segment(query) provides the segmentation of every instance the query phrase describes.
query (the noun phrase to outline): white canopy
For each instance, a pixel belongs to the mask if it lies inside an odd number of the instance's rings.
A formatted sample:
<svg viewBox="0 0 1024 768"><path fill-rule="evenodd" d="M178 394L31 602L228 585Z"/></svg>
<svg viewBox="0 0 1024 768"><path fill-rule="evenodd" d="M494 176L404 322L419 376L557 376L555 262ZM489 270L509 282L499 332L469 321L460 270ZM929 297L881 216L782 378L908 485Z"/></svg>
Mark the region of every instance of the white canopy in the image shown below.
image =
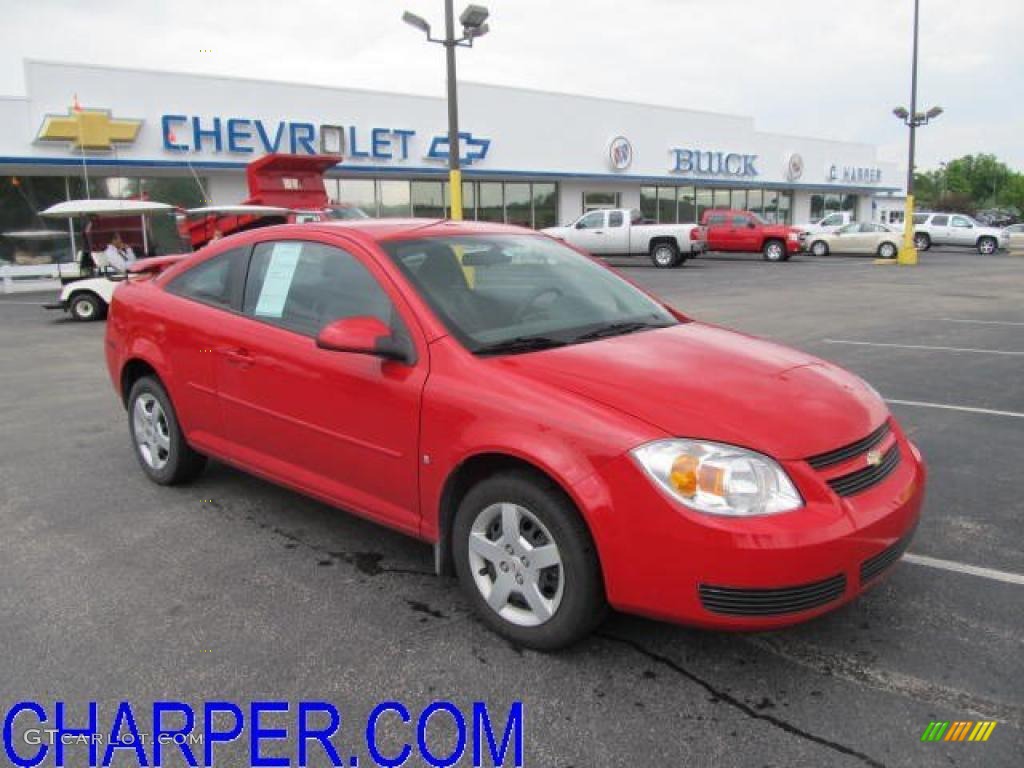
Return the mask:
<svg viewBox="0 0 1024 768"><path fill-rule="evenodd" d="M67 238L69 233L65 231L46 229L40 229L38 230L18 230L1 233L2 236L14 239L31 240L47 240Z"/></svg>
<svg viewBox="0 0 1024 768"><path fill-rule="evenodd" d="M188 209L185 213L190 217L197 217L209 215L226 215L277 216L284 216L290 213L292 209L272 206L239 204L237 205L211 206Z"/></svg>
<svg viewBox="0 0 1024 768"><path fill-rule="evenodd" d="M176 208L168 204L151 201L116 199L92 199L90 200L72 200L56 204L41 212L41 216L49 218L74 218L84 216L110 217L129 216L139 216L151 214L174 212Z"/></svg>

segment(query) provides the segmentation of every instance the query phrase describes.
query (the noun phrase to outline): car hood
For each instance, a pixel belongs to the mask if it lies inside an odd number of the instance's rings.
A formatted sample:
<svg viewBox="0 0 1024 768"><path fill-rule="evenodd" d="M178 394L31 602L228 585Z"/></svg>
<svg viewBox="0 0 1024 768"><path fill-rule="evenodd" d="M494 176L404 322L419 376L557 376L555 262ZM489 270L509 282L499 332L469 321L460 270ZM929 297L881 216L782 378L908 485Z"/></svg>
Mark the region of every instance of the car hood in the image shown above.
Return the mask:
<svg viewBox="0 0 1024 768"><path fill-rule="evenodd" d="M690 321L674 326L538 352L493 359L509 373L566 390L644 421L670 435L706 439L747 447L781 459L800 459L837 448L864 438L889 415L885 404L859 377L814 357L764 340Z"/></svg>

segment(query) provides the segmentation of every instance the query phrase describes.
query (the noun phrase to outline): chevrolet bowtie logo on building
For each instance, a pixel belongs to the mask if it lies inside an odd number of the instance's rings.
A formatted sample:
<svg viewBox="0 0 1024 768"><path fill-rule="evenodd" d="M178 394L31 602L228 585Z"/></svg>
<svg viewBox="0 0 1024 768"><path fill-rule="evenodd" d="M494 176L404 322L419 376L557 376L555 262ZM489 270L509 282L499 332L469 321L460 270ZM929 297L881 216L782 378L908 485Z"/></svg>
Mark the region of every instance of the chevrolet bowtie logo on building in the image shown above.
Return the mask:
<svg viewBox="0 0 1024 768"><path fill-rule="evenodd" d="M980 742L988 740L998 722L994 721L953 721L931 721L921 736L921 742L934 742L941 741L952 742L973 741Z"/></svg>
<svg viewBox="0 0 1024 768"><path fill-rule="evenodd" d="M114 118L109 110L81 108L76 99L75 103L68 111L67 115L46 115L37 137L37 141L68 141L74 150L110 150L117 144L130 144L135 141L143 122L142 120Z"/></svg>
<svg viewBox="0 0 1024 768"><path fill-rule="evenodd" d="M465 153L461 155L460 160L463 164L468 165L485 159L488 153L491 141L490 139L478 138L469 133L459 132L460 145L465 149ZM431 160L448 160L449 152L449 141L447 136L436 136L432 141L426 157Z"/></svg>

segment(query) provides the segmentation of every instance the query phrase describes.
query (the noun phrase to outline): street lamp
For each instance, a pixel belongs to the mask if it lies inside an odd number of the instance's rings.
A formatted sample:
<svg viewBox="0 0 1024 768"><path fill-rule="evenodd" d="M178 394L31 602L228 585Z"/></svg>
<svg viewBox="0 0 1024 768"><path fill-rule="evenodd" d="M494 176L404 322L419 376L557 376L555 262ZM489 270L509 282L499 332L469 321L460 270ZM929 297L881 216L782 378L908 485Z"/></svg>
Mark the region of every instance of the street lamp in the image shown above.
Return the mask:
<svg viewBox="0 0 1024 768"><path fill-rule="evenodd" d="M450 216L454 221L463 219L460 156L461 143L459 138L456 65L455 50L457 46L472 47L474 40L486 34L490 30L486 22L490 14L486 7L473 4L467 6L458 19L462 27L462 36L456 39L453 0L445 0L445 38L432 37L430 24L420 16L407 11L403 13L402 21L426 34L427 41L442 44L446 50L448 125L448 144L450 204Z"/></svg>
<svg viewBox="0 0 1024 768"><path fill-rule="evenodd" d="M911 99L909 110L902 106L894 109L892 113L909 127L909 154L903 242L898 255L898 263L904 265L917 265L917 253L914 242L914 177L916 128L926 124L943 113L943 108L936 106L922 113L917 111L917 83L919 20L919 0L915 0L914 5L912 72Z"/></svg>

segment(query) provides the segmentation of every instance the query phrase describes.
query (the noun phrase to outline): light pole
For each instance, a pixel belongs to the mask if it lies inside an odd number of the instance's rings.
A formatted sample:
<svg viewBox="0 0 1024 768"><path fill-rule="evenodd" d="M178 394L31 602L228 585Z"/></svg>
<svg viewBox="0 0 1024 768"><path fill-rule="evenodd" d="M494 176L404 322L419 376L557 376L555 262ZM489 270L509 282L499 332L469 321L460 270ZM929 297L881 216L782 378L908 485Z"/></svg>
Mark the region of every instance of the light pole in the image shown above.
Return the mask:
<svg viewBox="0 0 1024 768"><path fill-rule="evenodd" d="M472 47L474 40L490 31L486 21L489 15L487 8L479 5L468 5L459 17L459 21L462 26L462 36L456 39L453 0L445 0L445 38L432 37L430 24L420 16L407 11L403 13L402 20L425 33L428 41L441 44L446 48L447 104L448 112L448 154L451 219L460 221L463 217L462 202L462 186L460 162L461 144L459 136L456 64L456 46Z"/></svg>
<svg viewBox="0 0 1024 768"><path fill-rule="evenodd" d="M898 263L902 265L917 265L917 253L914 241L914 177L916 128L939 116L943 111L941 107L934 107L923 113L917 112L917 80L919 24L919 8L920 0L914 0L912 75L910 111L901 106L893 110L893 114L904 121L910 130L906 204L903 242L898 254Z"/></svg>

